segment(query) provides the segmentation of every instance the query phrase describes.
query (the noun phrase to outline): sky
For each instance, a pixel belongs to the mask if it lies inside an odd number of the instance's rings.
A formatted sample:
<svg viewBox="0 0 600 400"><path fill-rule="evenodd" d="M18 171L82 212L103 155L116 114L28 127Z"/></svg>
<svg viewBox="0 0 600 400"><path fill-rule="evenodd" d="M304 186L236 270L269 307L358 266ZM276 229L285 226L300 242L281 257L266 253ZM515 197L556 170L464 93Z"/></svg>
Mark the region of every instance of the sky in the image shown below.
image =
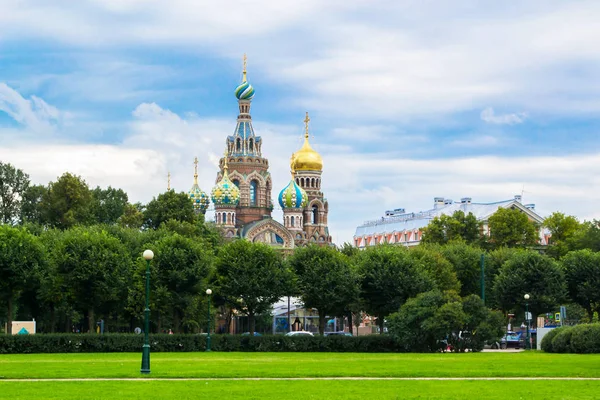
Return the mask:
<svg viewBox="0 0 600 400"><path fill-rule="evenodd" d="M470 196L474 202L494 202L522 194L525 203L533 203L543 216L558 210L585 220L600 218L600 54L600 1L529 1L525 2L397 0L212 1L190 0L0 0L0 159L27 172L33 183L46 184L67 171L81 175L90 186L124 188L132 202L147 202L166 190L169 170L173 189L188 192L193 182L193 157L199 157L200 187L208 193L213 186L226 137L234 132L238 110L233 91L241 80L243 53L248 56L248 79L257 91L251 107L255 132L263 137L263 155L269 159L273 181L273 200L290 179L289 158L302 144L304 114L309 111L311 143L324 159L322 189L329 202L329 229L335 243L351 241L356 226L382 216L387 209L404 208L409 212L431 209L436 196L454 199ZM272 216L281 221L281 210L275 209Z"/></svg>

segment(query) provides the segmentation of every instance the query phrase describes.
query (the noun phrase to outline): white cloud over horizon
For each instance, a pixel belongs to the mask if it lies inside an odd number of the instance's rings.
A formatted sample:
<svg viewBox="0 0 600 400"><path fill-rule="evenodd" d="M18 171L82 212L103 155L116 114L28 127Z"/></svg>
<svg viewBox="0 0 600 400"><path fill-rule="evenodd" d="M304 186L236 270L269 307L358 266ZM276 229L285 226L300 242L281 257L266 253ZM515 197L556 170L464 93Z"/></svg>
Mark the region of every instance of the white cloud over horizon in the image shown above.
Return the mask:
<svg viewBox="0 0 600 400"><path fill-rule="evenodd" d="M523 123L527 117L527 113L522 113L496 114L492 107L488 107L481 112L480 116L482 120L488 123L504 125L503 124L509 125L513 125Z"/></svg>

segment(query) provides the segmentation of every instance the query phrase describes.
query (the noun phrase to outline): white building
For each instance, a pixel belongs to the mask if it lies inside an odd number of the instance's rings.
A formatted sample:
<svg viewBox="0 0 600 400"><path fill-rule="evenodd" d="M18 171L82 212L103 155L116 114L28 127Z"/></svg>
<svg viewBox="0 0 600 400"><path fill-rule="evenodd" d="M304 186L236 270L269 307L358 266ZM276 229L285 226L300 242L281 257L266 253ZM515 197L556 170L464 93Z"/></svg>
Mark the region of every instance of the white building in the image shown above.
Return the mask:
<svg viewBox="0 0 600 400"><path fill-rule="evenodd" d="M363 248L383 243L389 243L410 246L418 245L422 238L422 228L426 227L433 218L443 215L451 215L458 211L462 211L467 215L471 212L482 224L483 234L489 234L487 219L500 208L513 208L518 209L527 215L530 220L539 224L543 224L544 218L535 212L535 204L522 204L522 198L519 194L512 199L490 203L474 203L470 197L463 198L458 202L440 197L434 198L434 205L432 209L415 213L406 213L403 208L386 211L384 216L379 219L366 222L357 228L353 240L354 247ZM540 230L540 245L548 244L549 233Z"/></svg>

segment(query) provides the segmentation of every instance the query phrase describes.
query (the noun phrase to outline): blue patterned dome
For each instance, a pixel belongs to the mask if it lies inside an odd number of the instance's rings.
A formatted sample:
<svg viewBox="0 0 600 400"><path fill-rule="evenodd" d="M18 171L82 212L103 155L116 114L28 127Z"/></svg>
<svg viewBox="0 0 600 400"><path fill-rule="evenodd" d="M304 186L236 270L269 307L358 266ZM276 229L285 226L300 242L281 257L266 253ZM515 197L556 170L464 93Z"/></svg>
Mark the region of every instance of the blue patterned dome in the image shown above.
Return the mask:
<svg viewBox="0 0 600 400"><path fill-rule="evenodd" d="M211 191L211 198L215 206L226 206L230 205L234 206L239 203L240 196L240 192L238 187L229 179L228 174L227 158L225 155L224 159L223 176L222 178Z"/></svg>
<svg viewBox="0 0 600 400"><path fill-rule="evenodd" d="M205 192L201 190L199 186L195 183L192 187L188 193L193 205L195 211L199 211L204 214L210 205L210 201L209 197Z"/></svg>
<svg viewBox="0 0 600 400"><path fill-rule="evenodd" d="M250 100L254 97L255 91L253 87L249 82L245 81L244 80L235 90L235 96L240 100Z"/></svg>
<svg viewBox="0 0 600 400"><path fill-rule="evenodd" d="M307 194L304 189L297 185L293 177L288 184L279 194L278 199L279 203L282 208L303 208L307 205L308 199Z"/></svg>

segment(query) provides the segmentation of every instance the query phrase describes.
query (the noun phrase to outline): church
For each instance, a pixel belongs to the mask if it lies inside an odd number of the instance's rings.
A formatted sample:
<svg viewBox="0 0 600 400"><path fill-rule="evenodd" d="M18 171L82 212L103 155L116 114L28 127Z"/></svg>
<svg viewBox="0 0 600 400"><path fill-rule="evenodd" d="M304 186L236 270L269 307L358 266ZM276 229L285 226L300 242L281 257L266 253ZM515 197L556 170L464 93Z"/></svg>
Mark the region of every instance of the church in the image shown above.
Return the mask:
<svg viewBox="0 0 600 400"><path fill-rule="evenodd" d="M194 176L194 183L188 194L197 213L205 214L212 202L215 214L215 222L223 231L225 236L229 238L239 237L254 242L262 242L278 248L287 249L310 244L331 245L331 238L327 225L328 203L321 190L321 177L323 169L323 161L321 155L312 148L309 142L309 125L310 119L307 112L304 120L305 128L303 146L292 154L290 161L290 181L279 192L277 199L283 218L281 223L272 218L272 213L275 209L272 199L273 184L269 170L269 161L262 153L262 138L254 133L250 110L255 91L247 79L246 60L244 55L244 64L241 84L235 89L239 110L236 127L232 135L226 137L224 155L220 160L215 185L209 195L198 186L197 167Z"/></svg>

